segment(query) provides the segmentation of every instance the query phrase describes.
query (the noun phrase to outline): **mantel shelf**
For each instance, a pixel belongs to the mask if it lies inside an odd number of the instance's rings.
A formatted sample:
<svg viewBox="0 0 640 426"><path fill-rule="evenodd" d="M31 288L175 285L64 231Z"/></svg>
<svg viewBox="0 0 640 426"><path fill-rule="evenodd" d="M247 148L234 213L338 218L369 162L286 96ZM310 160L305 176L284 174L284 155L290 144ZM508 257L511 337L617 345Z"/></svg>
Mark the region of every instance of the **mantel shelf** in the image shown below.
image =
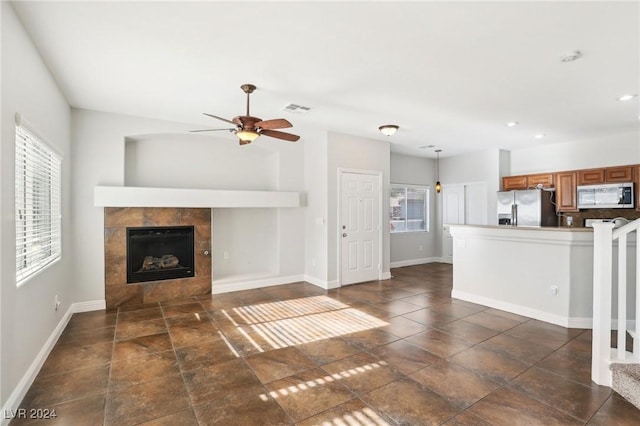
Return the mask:
<svg viewBox="0 0 640 426"><path fill-rule="evenodd" d="M194 189L110 186L95 186L94 191L94 206L99 207L165 207L188 208L269 208L300 207L300 192L233 190Z"/></svg>

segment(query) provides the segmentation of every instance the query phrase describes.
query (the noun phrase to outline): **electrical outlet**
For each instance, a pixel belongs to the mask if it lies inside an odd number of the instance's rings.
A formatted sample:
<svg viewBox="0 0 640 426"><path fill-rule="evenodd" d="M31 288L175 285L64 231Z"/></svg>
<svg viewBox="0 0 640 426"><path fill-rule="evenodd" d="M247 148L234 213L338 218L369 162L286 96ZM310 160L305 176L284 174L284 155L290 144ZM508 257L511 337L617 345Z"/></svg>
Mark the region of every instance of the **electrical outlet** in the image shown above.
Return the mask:
<svg viewBox="0 0 640 426"><path fill-rule="evenodd" d="M230 259L229 258L229 253L228 251L224 251L223 254L223 258L226 260Z"/></svg>
<svg viewBox="0 0 640 426"><path fill-rule="evenodd" d="M559 292L559 287L554 285L550 287L550 294L553 296L558 296Z"/></svg>
<svg viewBox="0 0 640 426"><path fill-rule="evenodd" d="M61 303L61 301L59 299L58 295L55 295L54 301L55 305L55 311L57 312Z"/></svg>

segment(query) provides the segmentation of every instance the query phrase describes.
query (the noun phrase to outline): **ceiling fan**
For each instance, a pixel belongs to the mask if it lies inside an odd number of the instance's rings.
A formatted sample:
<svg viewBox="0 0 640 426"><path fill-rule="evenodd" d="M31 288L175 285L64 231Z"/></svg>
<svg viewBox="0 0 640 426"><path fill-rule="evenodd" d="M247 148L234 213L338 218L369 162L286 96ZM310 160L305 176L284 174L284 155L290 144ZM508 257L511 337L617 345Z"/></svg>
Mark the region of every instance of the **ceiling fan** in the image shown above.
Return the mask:
<svg viewBox="0 0 640 426"><path fill-rule="evenodd" d="M274 129L279 129L292 127L292 124L287 120L282 118L278 119L264 120L250 115L250 95L257 87L251 84L245 84L240 87L247 94L246 111L246 115L237 116L230 120L212 114L204 113L203 114L236 126L232 128L194 130L190 132L202 132L226 130L234 133L238 136L240 145L245 145L250 143L262 135L293 142L297 141L300 137L296 135L280 131Z"/></svg>

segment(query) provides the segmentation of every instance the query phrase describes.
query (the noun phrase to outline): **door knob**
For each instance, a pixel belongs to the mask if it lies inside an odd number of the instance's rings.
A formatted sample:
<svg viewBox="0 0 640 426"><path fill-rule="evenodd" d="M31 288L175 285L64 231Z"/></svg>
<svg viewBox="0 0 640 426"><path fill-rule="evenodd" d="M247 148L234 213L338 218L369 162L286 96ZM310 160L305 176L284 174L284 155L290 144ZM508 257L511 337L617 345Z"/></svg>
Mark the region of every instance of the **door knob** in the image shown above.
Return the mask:
<svg viewBox="0 0 640 426"><path fill-rule="evenodd" d="M342 234L343 237L347 237L347 234L345 233Z"/></svg>

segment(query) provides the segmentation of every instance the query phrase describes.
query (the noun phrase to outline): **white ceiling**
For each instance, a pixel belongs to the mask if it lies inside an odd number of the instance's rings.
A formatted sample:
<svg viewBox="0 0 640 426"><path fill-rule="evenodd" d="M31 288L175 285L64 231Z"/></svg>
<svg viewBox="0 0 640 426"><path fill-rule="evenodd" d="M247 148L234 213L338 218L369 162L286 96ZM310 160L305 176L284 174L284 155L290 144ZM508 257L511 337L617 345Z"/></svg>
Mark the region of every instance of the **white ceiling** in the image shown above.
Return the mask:
<svg viewBox="0 0 640 426"><path fill-rule="evenodd" d="M418 149L430 143L443 149L442 157L493 148L509 149L640 131L638 98L625 102L615 101L619 95L640 93L640 2L615 2L315 2L46 2L13 2L16 11L72 106L194 124L194 128L225 127L224 123L202 116L206 112L229 118L243 114L245 99L239 85L251 82L259 87L252 97L252 114L265 119L285 117L295 125L290 131L304 136L304 129L311 127L391 141L394 151L434 157L433 149ZM281 111L289 102L312 107L305 116ZM388 138L379 134L377 126L389 123L401 126L397 134ZM584 53L582 59L569 63L560 62L560 56L577 48ZM519 121L521 125L508 129L507 121ZM540 132L548 135L542 141L532 137Z"/></svg>

